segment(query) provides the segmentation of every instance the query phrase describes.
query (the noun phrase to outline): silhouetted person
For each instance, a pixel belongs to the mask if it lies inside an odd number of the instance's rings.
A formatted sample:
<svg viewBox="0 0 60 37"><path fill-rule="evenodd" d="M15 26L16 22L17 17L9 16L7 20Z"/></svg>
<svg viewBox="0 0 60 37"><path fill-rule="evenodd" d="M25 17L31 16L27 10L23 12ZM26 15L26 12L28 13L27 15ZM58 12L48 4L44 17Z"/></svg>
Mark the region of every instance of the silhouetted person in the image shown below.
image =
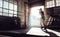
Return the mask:
<svg viewBox="0 0 60 37"><path fill-rule="evenodd" d="M39 11L39 12L41 16L41 29L44 31L46 31L46 26L44 22L45 18L44 13L41 8Z"/></svg>

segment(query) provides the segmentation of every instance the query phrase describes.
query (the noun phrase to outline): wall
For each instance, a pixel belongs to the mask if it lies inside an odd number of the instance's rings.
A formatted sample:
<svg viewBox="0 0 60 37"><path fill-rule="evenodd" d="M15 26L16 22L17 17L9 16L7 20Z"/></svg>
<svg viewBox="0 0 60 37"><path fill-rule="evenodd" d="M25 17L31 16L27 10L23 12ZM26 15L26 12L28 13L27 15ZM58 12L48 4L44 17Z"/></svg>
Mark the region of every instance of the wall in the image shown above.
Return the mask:
<svg viewBox="0 0 60 37"><path fill-rule="evenodd" d="M29 10L28 3L25 3L25 23L28 28L28 24L29 20L28 22L29 17L28 19L29 15Z"/></svg>
<svg viewBox="0 0 60 37"><path fill-rule="evenodd" d="M31 3L31 7L38 6L45 5L39 2L36 3L32 4Z"/></svg>
<svg viewBox="0 0 60 37"><path fill-rule="evenodd" d="M18 16L21 20L21 27L23 28L24 27L25 29L26 21L28 18L27 19L28 15L27 17L28 11L28 2L26 6L25 5L25 1L23 0L18 0L19 3L18 4L19 7L18 8L19 13L17 14L20 16Z"/></svg>
<svg viewBox="0 0 60 37"><path fill-rule="evenodd" d="M53 19L53 21L49 21L47 20L47 22L51 22L53 23L47 25L51 27L49 28L56 29L60 29L59 25L60 27L60 22L59 24L60 20L60 6L59 4L58 6L56 5L60 3L55 2L59 0L54 0L54 4L55 6L54 7L50 7L50 6L54 6L52 5L49 6L49 8L46 8L47 5L46 4L47 1L50 1L48 0L45 0L45 5L46 15L46 19L47 19L50 17L54 18ZM51 4L52 4L52 3L51 2Z"/></svg>

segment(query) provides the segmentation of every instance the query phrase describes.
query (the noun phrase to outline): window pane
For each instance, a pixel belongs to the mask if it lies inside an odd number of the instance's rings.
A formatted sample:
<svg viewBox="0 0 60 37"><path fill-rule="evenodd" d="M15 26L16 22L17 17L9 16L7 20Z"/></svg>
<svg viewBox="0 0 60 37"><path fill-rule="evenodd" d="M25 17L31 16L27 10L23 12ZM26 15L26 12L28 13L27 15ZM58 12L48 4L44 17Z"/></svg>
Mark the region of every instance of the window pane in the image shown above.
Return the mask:
<svg viewBox="0 0 60 37"><path fill-rule="evenodd" d="M55 8L55 2L54 1L56 0L53 0L53 5Z"/></svg>
<svg viewBox="0 0 60 37"><path fill-rule="evenodd" d="M52 3L51 2L53 1L48 2L51 4L49 6L50 8Z"/></svg>
<svg viewBox="0 0 60 37"><path fill-rule="evenodd" d="M13 10L13 3L9 3L9 9Z"/></svg>
<svg viewBox="0 0 60 37"><path fill-rule="evenodd" d="M17 17L17 15L14 15L14 17Z"/></svg>
<svg viewBox="0 0 60 37"><path fill-rule="evenodd" d="M46 4L47 9L48 8L52 7L56 7L55 6L54 0L50 0L52 1L47 1Z"/></svg>
<svg viewBox="0 0 60 37"><path fill-rule="evenodd" d="M14 14L17 14L16 10L15 12L14 10Z"/></svg>
<svg viewBox="0 0 60 37"><path fill-rule="evenodd" d="M8 13L8 10L7 9L3 9L3 13Z"/></svg>
<svg viewBox="0 0 60 37"><path fill-rule="evenodd" d="M0 15L2 15L2 12L0 12Z"/></svg>
<svg viewBox="0 0 60 37"><path fill-rule="evenodd" d="M0 12L2 12L2 8L0 8Z"/></svg>
<svg viewBox="0 0 60 37"><path fill-rule="evenodd" d="M8 16L8 13L3 13L3 16Z"/></svg>
<svg viewBox="0 0 60 37"><path fill-rule="evenodd" d="M48 9L50 5L49 2L50 1L46 2L46 6Z"/></svg>
<svg viewBox="0 0 60 37"><path fill-rule="evenodd" d="M13 11L9 10L9 14L13 14Z"/></svg>
<svg viewBox="0 0 60 37"><path fill-rule="evenodd" d="M2 8L0 8L0 15L2 15Z"/></svg>
<svg viewBox="0 0 60 37"><path fill-rule="evenodd" d="M13 17L13 14L9 14L9 16Z"/></svg>
<svg viewBox="0 0 60 37"><path fill-rule="evenodd" d="M17 5L14 4L14 10L17 11Z"/></svg>
<svg viewBox="0 0 60 37"><path fill-rule="evenodd" d="M4 8L7 8L8 10L8 2L4 1Z"/></svg>
<svg viewBox="0 0 60 37"><path fill-rule="evenodd" d="M2 0L0 0L0 7L2 7Z"/></svg>
<svg viewBox="0 0 60 37"><path fill-rule="evenodd" d="M54 0L50 1L50 7L55 7L55 5Z"/></svg>
<svg viewBox="0 0 60 37"><path fill-rule="evenodd" d="M56 0L56 6L60 6L60 0Z"/></svg>

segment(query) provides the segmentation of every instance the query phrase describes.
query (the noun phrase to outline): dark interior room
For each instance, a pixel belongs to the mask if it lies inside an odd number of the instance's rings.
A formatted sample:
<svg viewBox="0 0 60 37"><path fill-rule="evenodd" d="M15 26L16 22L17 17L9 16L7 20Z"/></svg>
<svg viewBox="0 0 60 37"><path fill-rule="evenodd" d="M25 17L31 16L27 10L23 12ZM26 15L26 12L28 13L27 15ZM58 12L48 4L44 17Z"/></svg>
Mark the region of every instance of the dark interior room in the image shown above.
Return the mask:
<svg viewBox="0 0 60 37"><path fill-rule="evenodd" d="M0 0L0 37L60 37L60 0Z"/></svg>

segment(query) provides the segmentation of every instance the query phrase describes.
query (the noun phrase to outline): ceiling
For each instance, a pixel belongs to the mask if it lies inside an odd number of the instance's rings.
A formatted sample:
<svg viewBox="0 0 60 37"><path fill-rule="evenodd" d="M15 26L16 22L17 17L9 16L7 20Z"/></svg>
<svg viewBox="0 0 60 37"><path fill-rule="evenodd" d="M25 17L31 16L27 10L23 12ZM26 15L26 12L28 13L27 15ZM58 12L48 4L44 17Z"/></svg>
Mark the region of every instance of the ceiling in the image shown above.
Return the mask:
<svg viewBox="0 0 60 37"><path fill-rule="evenodd" d="M24 0L24 2L28 2L28 0Z"/></svg>
<svg viewBox="0 0 60 37"><path fill-rule="evenodd" d="M27 0L30 2L34 2L39 1L41 0Z"/></svg>
<svg viewBox="0 0 60 37"><path fill-rule="evenodd" d="M40 2L44 2L44 0L23 0L26 2L31 3Z"/></svg>
<svg viewBox="0 0 60 37"><path fill-rule="evenodd" d="M44 4L45 2L45 0L23 0L30 5L37 4L35 3L40 3Z"/></svg>

